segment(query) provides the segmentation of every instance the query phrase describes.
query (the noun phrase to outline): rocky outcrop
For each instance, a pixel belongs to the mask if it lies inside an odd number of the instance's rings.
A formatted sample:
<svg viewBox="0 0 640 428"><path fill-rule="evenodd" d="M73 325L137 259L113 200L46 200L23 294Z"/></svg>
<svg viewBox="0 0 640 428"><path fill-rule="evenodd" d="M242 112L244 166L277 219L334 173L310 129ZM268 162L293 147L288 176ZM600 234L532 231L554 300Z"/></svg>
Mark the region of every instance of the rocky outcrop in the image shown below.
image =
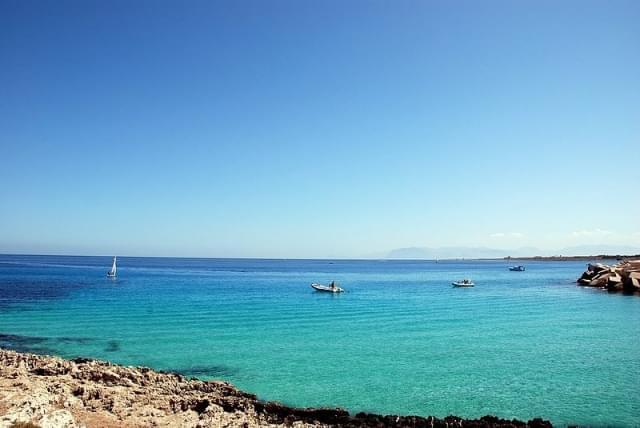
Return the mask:
<svg viewBox="0 0 640 428"><path fill-rule="evenodd" d="M640 293L640 260L625 260L620 263L611 266L598 263L588 265L587 269L577 281L578 285L601 288L613 292Z"/></svg>
<svg viewBox="0 0 640 428"><path fill-rule="evenodd" d="M0 428L7 428L20 421L33 423L43 428L110 427L147 427L151 426L190 427L346 427L548 427L552 424L537 418L528 422L501 419L491 416L470 420L451 416L441 419L431 417L379 415L360 413L353 416L341 409L293 408L279 403L259 401L255 395L243 392L226 382L188 379L178 374L157 372L145 367L124 367L105 362L86 359L64 360L60 358L21 353L0 349Z"/></svg>

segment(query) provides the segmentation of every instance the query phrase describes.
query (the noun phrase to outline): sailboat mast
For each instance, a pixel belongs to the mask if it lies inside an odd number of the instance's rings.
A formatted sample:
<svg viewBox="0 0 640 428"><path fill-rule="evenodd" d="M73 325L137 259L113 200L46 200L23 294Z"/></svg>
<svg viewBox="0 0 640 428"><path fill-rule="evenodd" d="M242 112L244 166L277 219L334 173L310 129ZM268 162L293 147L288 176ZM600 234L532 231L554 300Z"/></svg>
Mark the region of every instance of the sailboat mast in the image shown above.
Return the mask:
<svg viewBox="0 0 640 428"><path fill-rule="evenodd" d="M117 267L116 264L116 258L114 255L113 260L113 261L111 269L107 272L107 276L110 277L115 278L116 276Z"/></svg>

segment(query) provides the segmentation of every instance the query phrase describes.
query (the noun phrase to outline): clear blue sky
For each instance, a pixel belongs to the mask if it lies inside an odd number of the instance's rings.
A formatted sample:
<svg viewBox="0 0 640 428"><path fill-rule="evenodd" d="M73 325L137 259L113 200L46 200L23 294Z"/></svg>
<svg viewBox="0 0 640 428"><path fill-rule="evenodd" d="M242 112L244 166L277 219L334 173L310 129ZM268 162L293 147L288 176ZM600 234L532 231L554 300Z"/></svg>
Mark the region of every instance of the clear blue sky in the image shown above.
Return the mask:
<svg viewBox="0 0 640 428"><path fill-rule="evenodd" d="M0 4L0 252L251 257L363 257L406 246L558 247L594 243L640 245L640 2L636 1L188 1L54 1L2 0Z"/></svg>

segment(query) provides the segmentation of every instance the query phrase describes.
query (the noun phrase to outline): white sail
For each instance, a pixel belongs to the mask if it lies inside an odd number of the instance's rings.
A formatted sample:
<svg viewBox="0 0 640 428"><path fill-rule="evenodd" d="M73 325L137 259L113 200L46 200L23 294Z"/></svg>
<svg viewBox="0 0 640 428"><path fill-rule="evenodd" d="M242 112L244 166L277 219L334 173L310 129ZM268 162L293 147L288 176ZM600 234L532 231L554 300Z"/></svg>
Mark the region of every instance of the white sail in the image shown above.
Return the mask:
<svg viewBox="0 0 640 428"><path fill-rule="evenodd" d="M113 258L113 263L111 268L107 274L107 275L111 277L115 277L116 275L117 270L116 261L116 257Z"/></svg>

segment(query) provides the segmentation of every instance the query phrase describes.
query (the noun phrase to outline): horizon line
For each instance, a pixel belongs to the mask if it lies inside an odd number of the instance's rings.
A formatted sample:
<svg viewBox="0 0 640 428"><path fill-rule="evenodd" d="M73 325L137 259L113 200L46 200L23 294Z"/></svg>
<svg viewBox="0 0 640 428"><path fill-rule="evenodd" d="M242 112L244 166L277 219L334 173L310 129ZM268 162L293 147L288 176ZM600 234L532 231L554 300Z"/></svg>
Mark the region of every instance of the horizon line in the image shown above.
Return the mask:
<svg viewBox="0 0 640 428"><path fill-rule="evenodd" d="M225 260L284 260L329 261L431 261L435 262L442 261L476 261L531 260L561 259L582 258L601 258L606 259L629 258L635 258L640 257L640 254L593 254L557 255L545 256L541 255L521 256L487 257L417 258L398 258L394 257L370 258L366 257L348 258L318 258L288 257L284 258L278 257L214 257L192 256L139 256L111 254L90 255L70 254L58 254L60 253L51 254L16 253L0 253L0 256L33 256L66 257L105 257L144 258L179 259Z"/></svg>

